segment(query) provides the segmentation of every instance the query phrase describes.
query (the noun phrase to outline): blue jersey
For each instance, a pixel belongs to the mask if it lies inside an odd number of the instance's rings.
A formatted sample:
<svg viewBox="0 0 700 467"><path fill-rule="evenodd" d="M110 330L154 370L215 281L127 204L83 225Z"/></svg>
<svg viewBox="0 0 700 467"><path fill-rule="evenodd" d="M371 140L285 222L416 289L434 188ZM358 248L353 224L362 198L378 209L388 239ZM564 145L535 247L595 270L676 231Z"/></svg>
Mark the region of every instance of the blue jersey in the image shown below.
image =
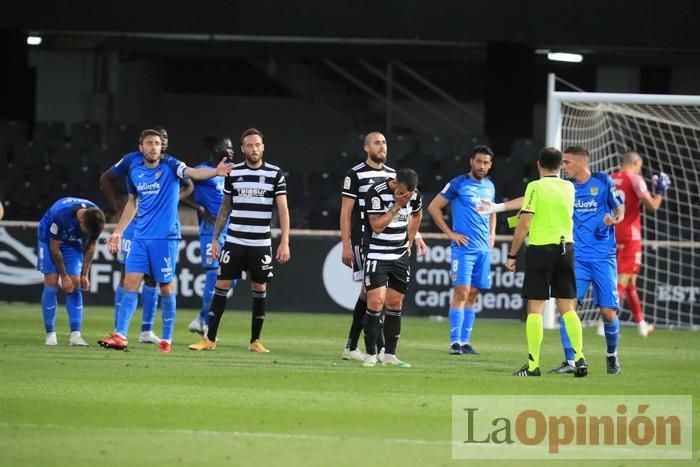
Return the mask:
<svg viewBox="0 0 700 467"><path fill-rule="evenodd" d="M143 159L143 155L140 151L136 151L124 155L120 160L110 167L112 174L116 177L122 176L128 174L129 169L133 164L141 162Z"/></svg>
<svg viewBox="0 0 700 467"><path fill-rule="evenodd" d="M88 200L80 198L66 197L58 200L49 208L40 221L38 231L38 239L43 242L48 244L51 239L72 243L81 244L83 240L87 240L81 230L76 214L79 209L86 208L97 208L97 205Z"/></svg>
<svg viewBox="0 0 700 467"><path fill-rule="evenodd" d="M131 222L136 222L135 239L181 239L178 210L179 198L179 179L184 178L185 164L171 156L166 155L160 161L158 165L152 168L147 167L144 159L130 167L127 181L129 194L134 195L138 201L138 208L135 219Z"/></svg>
<svg viewBox="0 0 700 467"><path fill-rule="evenodd" d="M478 181L468 175L461 175L451 180L439 194L450 203L452 215L452 230L467 237L469 241L466 246L460 246L452 242L453 258L465 253L490 251L490 214L481 213L476 209L481 203L482 199L494 201L495 197L495 188L490 179L486 178Z"/></svg>
<svg viewBox="0 0 700 467"><path fill-rule="evenodd" d="M194 199L196 203L202 205L213 218L216 219L220 207L223 201L223 194L225 177L221 176L217 176L211 179L194 181ZM201 218L199 223L200 235L213 235L214 229L214 225L206 222ZM215 167L208 161L197 165L196 168L205 168L210 169ZM224 233L227 230L223 229Z"/></svg>
<svg viewBox="0 0 700 467"><path fill-rule="evenodd" d="M580 185L575 180L571 180L575 188L575 199L573 219L574 223L574 244L576 259L600 259L615 255L616 244L615 242L614 227L605 225L603 220L606 214L613 215L613 211L623 203L616 195L616 189L612 178L604 173L594 172L586 183Z"/></svg>

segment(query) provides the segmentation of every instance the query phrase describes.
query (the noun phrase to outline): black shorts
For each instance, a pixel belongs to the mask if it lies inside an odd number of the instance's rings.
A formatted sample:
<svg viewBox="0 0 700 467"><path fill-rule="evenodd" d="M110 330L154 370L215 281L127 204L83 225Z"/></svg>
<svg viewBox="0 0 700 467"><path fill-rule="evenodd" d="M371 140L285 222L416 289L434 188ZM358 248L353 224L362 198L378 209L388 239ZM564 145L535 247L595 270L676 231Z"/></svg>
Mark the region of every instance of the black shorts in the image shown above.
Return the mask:
<svg viewBox="0 0 700 467"><path fill-rule="evenodd" d="M353 267L353 281L362 281L364 274L364 253L362 247L358 244L352 244L353 260L352 269Z"/></svg>
<svg viewBox="0 0 700 467"><path fill-rule="evenodd" d="M408 254L406 253L396 260L383 260L365 259L364 283L366 291L385 286L405 295L407 291L410 280L410 267Z"/></svg>
<svg viewBox="0 0 700 467"><path fill-rule="evenodd" d="M546 300L552 297L566 299L576 298L576 284L575 277L573 244L567 242L564 256L560 245L527 246L526 265L523 289L523 298L537 300Z"/></svg>
<svg viewBox="0 0 700 467"><path fill-rule="evenodd" d="M249 272L249 278L252 282L261 283L268 283L273 276L273 263L272 250L271 246L246 246L230 242L226 242L221 253L218 280L247 279L246 272Z"/></svg>

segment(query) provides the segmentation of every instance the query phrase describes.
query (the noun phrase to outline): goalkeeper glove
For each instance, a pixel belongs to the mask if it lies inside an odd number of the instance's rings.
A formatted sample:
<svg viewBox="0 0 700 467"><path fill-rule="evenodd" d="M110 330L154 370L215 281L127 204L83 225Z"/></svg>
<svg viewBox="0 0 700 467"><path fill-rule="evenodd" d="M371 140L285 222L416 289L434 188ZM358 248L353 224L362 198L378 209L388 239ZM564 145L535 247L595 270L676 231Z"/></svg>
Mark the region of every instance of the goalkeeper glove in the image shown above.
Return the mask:
<svg viewBox="0 0 700 467"><path fill-rule="evenodd" d="M655 187L655 193L665 197L666 193L671 184L671 179L666 173L662 172L658 175L654 175L652 179L654 183Z"/></svg>

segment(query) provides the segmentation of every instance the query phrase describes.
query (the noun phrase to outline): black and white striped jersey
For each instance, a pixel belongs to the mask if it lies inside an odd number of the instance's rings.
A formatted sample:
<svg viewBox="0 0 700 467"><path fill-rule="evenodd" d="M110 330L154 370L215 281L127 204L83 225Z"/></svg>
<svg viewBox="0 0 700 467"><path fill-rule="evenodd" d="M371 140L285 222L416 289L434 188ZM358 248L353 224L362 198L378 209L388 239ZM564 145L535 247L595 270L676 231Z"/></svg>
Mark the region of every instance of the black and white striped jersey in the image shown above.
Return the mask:
<svg viewBox="0 0 700 467"><path fill-rule="evenodd" d="M366 193L364 210L365 216L364 246L367 260L381 260L392 261L397 259L407 252L408 244L408 225L412 214L420 212L422 208L422 198L417 189L408 204L398 212L392 221L380 234L373 231L369 222L369 215L381 215L389 211L394 206L394 196L386 181L369 187Z"/></svg>
<svg viewBox="0 0 700 467"><path fill-rule="evenodd" d="M372 167L363 162L353 167L346 173L343 181L342 196L352 198L356 200L352 213L351 228L351 243L354 245L361 245L363 238L365 194L372 185L385 181L387 178L395 176L395 170L385 165L378 169Z"/></svg>
<svg viewBox="0 0 700 467"><path fill-rule="evenodd" d="M270 226L275 198L280 195L286 195L286 181L281 169L274 165L264 162L260 168L254 169L248 167L244 161L235 165L225 178L224 189L224 195L232 197L232 206L226 238L226 242L234 243L247 246L271 246L271 239Z"/></svg>

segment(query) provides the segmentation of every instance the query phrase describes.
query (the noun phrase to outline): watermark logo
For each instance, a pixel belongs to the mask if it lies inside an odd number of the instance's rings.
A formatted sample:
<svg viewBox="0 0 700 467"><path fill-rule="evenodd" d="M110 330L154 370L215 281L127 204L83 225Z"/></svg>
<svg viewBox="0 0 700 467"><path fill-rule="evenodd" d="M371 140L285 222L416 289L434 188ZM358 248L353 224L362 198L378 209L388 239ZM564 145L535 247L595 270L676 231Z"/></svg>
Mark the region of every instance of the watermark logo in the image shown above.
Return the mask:
<svg viewBox="0 0 700 467"><path fill-rule="evenodd" d="M692 396L675 396L661 395L639 396L620 395L616 396L586 395L582 396L452 396L452 456L456 459L690 459L692 455Z"/></svg>

